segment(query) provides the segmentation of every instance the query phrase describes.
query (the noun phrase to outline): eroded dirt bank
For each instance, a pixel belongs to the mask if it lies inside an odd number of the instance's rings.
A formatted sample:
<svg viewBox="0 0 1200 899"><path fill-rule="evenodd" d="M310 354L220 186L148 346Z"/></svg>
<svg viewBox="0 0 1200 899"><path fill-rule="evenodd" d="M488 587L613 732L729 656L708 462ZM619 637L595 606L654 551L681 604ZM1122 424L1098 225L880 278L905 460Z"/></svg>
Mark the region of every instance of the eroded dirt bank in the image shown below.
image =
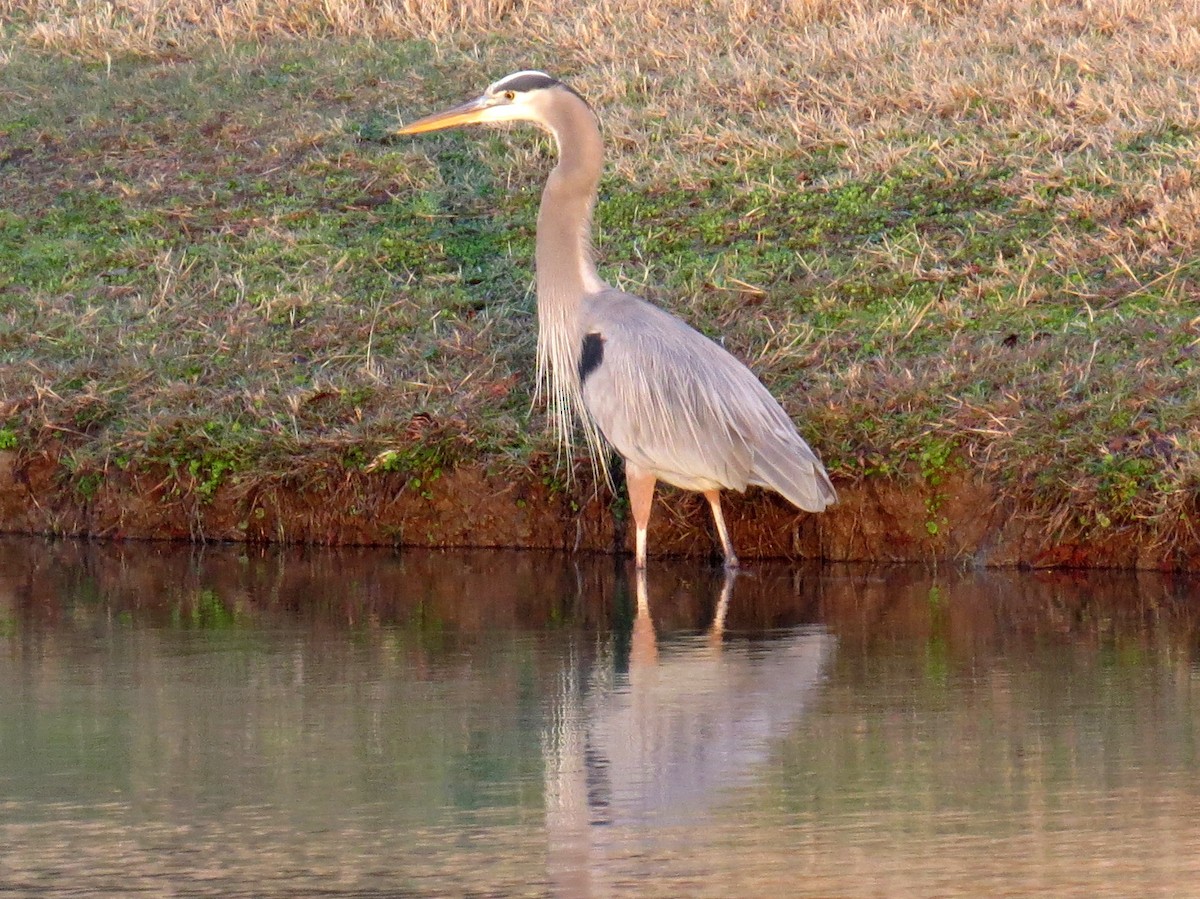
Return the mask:
<svg viewBox="0 0 1200 899"><path fill-rule="evenodd" d="M85 495L52 456L0 452L0 532L109 538L311 543L335 545L405 545L429 547L507 547L619 551L631 548L631 530L609 492L582 483L566 490L532 473L513 478L468 465L446 472L433 481L417 482L402 475L335 471L286 479L230 481L205 498L187 489L164 467L112 472ZM839 486L840 502L821 516L799 513L783 500L760 490L728 498L726 516L742 558L819 558L836 561L916 562L965 561L987 566L1084 567L1200 570L1200 534L1186 525L1168 539L1132 525L1112 527L1085 539L1073 535L1060 519L1009 498L981 479L962 472L949 477L935 489L921 483L880 480ZM651 549L662 554L705 556L715 551L707 507L699 496L663 489L651 523Z"/></svg>

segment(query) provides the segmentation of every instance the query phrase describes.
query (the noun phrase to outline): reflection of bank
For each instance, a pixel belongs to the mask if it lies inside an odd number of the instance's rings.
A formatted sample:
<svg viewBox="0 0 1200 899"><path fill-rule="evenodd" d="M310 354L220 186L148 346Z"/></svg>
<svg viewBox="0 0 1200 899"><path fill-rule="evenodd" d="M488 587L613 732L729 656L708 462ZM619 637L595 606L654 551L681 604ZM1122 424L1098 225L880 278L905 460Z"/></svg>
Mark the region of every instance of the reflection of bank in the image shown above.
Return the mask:
<svg viewBox="0 0 1200 899"><path fill-rule="evenodd" d="M702 638L673 641L660 650L651 617L644 572L636 575L637 612L632 629L628 675L614 675L610 665L601 664L585 678L565 674L551 721L542 738L546 770L546 817L551 881L565 894L580 895L605 891L604 865L610 854L627 855L659 829L686 828L730 800L734 788L750 780L767 757L773 741L787 735L813 699L836 642L827 632L813 628L794 630L776 640L727 647L723 640L724 623L736 576L727 573L711 626Z"/></svg>

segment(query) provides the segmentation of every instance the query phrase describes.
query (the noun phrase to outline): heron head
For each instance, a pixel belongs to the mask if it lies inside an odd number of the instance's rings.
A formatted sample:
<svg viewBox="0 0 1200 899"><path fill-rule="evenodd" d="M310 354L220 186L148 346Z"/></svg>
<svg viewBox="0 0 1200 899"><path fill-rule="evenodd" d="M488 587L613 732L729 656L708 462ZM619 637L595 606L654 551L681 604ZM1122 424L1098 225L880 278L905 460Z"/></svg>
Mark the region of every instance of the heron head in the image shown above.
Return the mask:
<svg viewBox="0 0 1200 899"><path fill-rule="evenodd" d="M516 121L531 122L545 126L548 122L544 106L554 90L564 90L574 94L564 83L541 71L520 71L500 79L492 84L478 97L443 111L426 116L398 129L396 134L415 134L471 124Z"/></svg>

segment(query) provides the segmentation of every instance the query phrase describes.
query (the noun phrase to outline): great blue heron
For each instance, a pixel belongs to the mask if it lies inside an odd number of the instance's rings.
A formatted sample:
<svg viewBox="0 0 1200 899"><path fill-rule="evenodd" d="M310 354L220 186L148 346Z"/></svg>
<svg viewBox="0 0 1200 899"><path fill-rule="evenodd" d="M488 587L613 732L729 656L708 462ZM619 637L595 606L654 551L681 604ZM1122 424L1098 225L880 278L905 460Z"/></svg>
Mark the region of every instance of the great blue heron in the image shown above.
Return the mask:
<svg viewBox="0 0 1200 899"><path fill-rule="evenodd" d="M803 510L819 513L836 500L836 493L819 458L797 432L787 414L750 370L721 347L668 312L605 283L596 273L590 237L592 218L603 161L603 146L596 117L586 101L569 86L541 71L520 71L494 82L477 98L398 129L399 134L413 134L475 123L530 122L548 131L557 142L558 162L545 183L537 223L538 389L545 389L559 442L570 454L574 419L580 420L593 461L602 459L605 439L623 457L636 536L636 566L646 567L646 534L656 481L703 493L710 505L727 567L739 564L721 510L719 491L755 485L773 489Z"/></svg>

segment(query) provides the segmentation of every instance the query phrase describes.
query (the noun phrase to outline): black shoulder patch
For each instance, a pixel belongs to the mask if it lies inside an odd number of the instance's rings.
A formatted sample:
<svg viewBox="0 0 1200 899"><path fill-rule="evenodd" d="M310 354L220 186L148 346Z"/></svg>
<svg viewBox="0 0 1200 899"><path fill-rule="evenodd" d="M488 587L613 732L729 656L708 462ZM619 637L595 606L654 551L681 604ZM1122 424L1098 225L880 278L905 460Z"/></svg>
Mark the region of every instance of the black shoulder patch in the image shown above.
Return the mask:
<svg viewBox="0 0 1200 899"><path fill-rule="evenodd" d="M578 369L581 383L586 382L587 378L602 364L604 351L604 339L600 333L589 333L583 338L582 349Z"/></svg>
<svg viewBox="0 0 1200 899"><path fill-rule="evenodd" d="M495 92L509 90L520 92L524 92L552 87L560 83L558 80L542 72L532 71L526 71L513 74L496 82L491 88Z"/></svg>

